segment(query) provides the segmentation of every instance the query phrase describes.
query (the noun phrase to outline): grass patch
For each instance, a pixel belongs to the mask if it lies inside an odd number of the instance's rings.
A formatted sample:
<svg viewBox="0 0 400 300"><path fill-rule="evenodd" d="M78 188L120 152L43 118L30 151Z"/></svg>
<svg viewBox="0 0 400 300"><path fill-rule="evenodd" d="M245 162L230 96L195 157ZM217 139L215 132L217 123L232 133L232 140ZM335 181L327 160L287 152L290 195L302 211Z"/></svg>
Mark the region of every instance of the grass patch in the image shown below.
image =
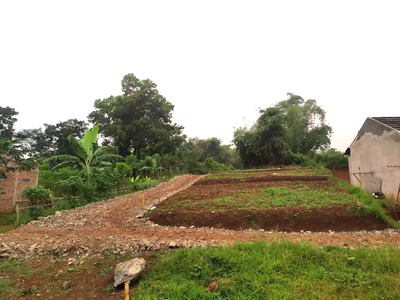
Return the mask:
<svg viewBox="0 0 400 300"><path fill-rule="evenodd" d="M384 202L382 200L378 200L374 198L369 194L362 190L358 187L352 186L343 180L338 179L339 185L342 185L350 194L354 196L356 200L361 202L363 211L368 214L373 214L387 224L393 228L400 228L400 222L395 220L385 213L385 211L380 203L388 203L388 201Z"/></svg>
<svg viewBox="0 0 400 300"><path fill-rule="evenodd" d="M270 176L274 173L279 175L292 176L332 176L332 172L325 168L310 168L295 167L291 168L284 168L258 169L242 170L238 170L231 172L220 172L210 174L205 177L205 179L235 178L240 179L252 177L257 177Z"/></svg>
<svg viewBox="0 0 400 300"><path fill-rule="evenodd" d="M269 244L260 242L251 244L238 244L233 246L186 249L170 252L158 261L151 272L141 280L137 289L131 292L134 299L397 299L400 292L400 250L388 248L376 250L365 248L353 250L331 246L321 249L309 244L295 244L287 242ZM217 289L211 293L211 286Z"/></svg>
<svg viewBox="0 0 400 300"><path fill-rule="evenodd" d="M325 207L333 205L351 205L355 204L354 195L340 191L334 187L324 190L317 189L315 190L303 185L298 185L297 188L290 189L283 187L272 188L252 190L240 190L229 196L225 196L209 200L192 200L176 201L168 207L174 210L178 209L187 210L191 210L208 209L216 211L239 210L262 210L277 207L289 207L300 206L309 208L312 207Z"/></svg>

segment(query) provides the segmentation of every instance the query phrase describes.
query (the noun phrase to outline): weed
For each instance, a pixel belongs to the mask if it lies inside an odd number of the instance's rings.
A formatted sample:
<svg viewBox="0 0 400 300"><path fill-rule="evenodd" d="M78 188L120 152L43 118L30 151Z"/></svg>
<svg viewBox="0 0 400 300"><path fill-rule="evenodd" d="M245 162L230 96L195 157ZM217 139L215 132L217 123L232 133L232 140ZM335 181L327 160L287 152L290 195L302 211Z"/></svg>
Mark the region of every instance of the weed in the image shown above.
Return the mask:
<svg viewBox="0 0 400 300"><path fill-rule="evenodd" d="M112 292L116 290L116 288L111 284L112 285L108 285L102 288L102 291L105 292Z"/></svg>

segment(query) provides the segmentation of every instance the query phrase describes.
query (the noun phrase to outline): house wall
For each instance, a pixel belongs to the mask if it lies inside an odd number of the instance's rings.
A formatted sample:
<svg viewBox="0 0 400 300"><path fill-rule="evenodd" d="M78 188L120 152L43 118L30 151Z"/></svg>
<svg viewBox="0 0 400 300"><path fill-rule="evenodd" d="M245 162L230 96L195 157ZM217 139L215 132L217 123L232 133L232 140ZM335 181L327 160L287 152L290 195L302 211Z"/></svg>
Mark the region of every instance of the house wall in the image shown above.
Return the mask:
<svg viewBox="0 0 400 300"><path fill-rule="evenodd" d="M400 132L394 130L372 119L368 118L350 147L351 155L349 158L349 168L351 185L360 186L360 184L353 174L360 178L359 172L366 173L361 175L362 182L365 190L370 193L377 191L381 191L387 195L392 195L396 196L399 188L400 180Z"/></svg>
<svg viewBox="0 0 400 300"><path fill-rule="evenodd" d="M15 201L20 198L21 191L26 187L38 184L38 170L31 170L33 171L11 172L7 172L6 175L7 179L0 180L0 214L6 214L14 212L15 208Z"/></svg>

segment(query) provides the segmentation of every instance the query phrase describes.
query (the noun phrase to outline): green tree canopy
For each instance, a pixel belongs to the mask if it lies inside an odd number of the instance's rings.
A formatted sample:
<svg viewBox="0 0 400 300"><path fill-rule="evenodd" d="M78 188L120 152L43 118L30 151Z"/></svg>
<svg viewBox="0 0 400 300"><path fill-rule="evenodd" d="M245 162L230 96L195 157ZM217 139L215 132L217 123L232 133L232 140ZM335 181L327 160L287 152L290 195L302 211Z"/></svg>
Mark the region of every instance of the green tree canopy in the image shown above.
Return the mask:
<svg viewBox="0 0 400 300"><path fill-rule="evenodd" d="M1 107L0 105L0 139L6 138L11 139L13 138L14 134L14 125L17 120L16 116L19 114L15 109L7 106L8 107Z"/></svg>
<svg viewBox="0 0 400 300"><path fill-rule="evenodd" d="M60 122L55 125L48 124L44 124L45 128L44 132L48 151L52 155L59 155L63 154L74 155L75 151L72 144L68 141L69 135L77 139L81 139L89 125L84 121L76 119L67 119L69 120Z"/></svg>
<svg viewBox="0 0 400 300"><path fill-rule="evenodd" d="M325 122L325 111L318 105L315 100L309 100L305 101L302 97L294 94L288 93L288 99L280 102L275 105L264 110L260 110L260 116L254 125L249 130L242 128L237 129L234 134L234 141L240 158L246 167L252 166L273 165L290 163L290 157L291 153L299 153L307 155L324 148L330 145L330 137L332 130Z"/></svg>
<svg viewBox="0 0 400 300"><path fill-rule="evenodd" d="M96 100L94 105L95 109L88 117L91 122L100 124L100 131L107 139L105 143L110 143L116 147L119 154L127 157L133 149L133 154L139 159L147 155L152 155L156 153L172 153L184 141L185 137L181 135L183 127L173 124L171 120L174 106L163 97L158 91L155 83L148 79L144 80L140 80L132 74L126 74L122 81L122 87L123 95L115 96L111 96L102 100Z"/></svg>

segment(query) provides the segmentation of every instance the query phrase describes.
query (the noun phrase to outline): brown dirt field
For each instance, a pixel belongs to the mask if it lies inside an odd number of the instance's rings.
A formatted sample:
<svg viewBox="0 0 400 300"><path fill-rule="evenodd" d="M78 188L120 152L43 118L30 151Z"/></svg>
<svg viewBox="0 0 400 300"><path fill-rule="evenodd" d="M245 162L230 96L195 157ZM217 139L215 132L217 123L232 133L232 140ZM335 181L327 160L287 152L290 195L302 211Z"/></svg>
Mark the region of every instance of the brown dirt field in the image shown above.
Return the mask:
<svg viewBox="0 0 400 300"><path fill-rule="evenodd" d="M213 178L200 180L195 183L195 185L205 185L228 184L238 184L258 182L277 182L281 181L294 182L298 182L321 181L328 181L329 177L327 176L291 176L277 175L275 176L263 176L257 177L235 178Z"/></svg>
<svg viewBox="0 0 400 300"><path fill-rule="evenodd" d="M210 212L209 210L197 211L174 211L170 212L164 211L156 211L151 214L151 220L158 224L168 226L183 226L188 227L193 225L197 227L209 227L230 229L234 230L251 229L259 229L292 232L306 231L321 232L325 232L330 230L337 231L381 230L387 227L382 221L371 215L361 218L352 213L348 213L348 206L331 206L320 208L287 207L275 208L261 211L257 210L240 210L224 212Z"/></svg>

